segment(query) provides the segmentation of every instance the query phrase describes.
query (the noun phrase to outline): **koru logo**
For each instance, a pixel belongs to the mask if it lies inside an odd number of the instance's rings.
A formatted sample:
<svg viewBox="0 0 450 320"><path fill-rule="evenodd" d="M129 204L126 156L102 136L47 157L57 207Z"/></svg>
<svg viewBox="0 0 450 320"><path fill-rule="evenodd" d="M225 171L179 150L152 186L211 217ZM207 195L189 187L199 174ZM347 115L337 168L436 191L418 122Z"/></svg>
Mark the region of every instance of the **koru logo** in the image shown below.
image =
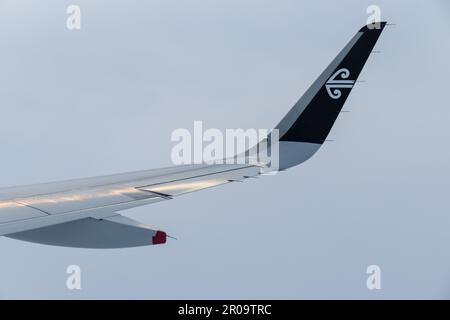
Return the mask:
<svg viewBox="0 0 450 320"><path fill-rule="evenodd" d="M349 70L345 68L340 68L342 69L337 70L329 79L326 83L325 87L329 96L334 99L338 99L341 97L342 93L340 89L345 88L349 88L350 90L353 86L355 81L353 80L347 80L350 74ZM342 79L337 79L335 78L339 77Z"/></svg>

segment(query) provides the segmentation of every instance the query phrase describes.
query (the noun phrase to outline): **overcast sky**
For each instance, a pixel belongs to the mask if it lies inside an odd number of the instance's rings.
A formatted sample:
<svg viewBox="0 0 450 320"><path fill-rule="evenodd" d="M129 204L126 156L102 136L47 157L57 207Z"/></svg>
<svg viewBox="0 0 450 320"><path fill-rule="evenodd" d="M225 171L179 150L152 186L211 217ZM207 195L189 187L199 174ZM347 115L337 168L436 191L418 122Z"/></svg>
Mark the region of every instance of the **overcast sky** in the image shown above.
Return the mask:
<svg viewBox="0 0 450 320"><path fill-rule="evenodd" d="M196 0L121 1L0 0L0 143L1 149L0 186L10 186L170 166L171 132L178 128L192 129L195 119L212 128L270 128L277 123L367 19L366 9L369 4L379 4L383 20L397 24L384 30L373 54L366 65L345 106L330 135L330 139L311 160L287 172L192 194L174 200L125 211L126 215L152 225L178 238L163 246L113 250L90 250L53 247L0 238L0 298L431 298L450 298L450 171L449 38L450 25L448 1L334 1ZM82 290L72 292L66 288L66 266L78 264L82 271ZM81 7L81 31L69 31L66 27L66 7L72 3ZM366 289L366 267L375 264L382 269L381 291Z"/></svg>

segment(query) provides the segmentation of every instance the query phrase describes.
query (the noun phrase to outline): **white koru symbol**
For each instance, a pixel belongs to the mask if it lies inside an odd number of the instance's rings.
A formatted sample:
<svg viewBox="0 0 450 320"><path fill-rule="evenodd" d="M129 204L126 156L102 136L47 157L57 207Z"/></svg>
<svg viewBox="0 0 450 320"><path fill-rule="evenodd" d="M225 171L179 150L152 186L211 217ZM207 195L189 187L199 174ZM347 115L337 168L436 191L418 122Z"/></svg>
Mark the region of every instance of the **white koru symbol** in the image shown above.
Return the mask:
<svg viewBox="0 0 450 320"><path fill-rule="evenodd" d="M331 98L335 99L339 99L340 98L342 94L340 89L343 88L352 88L354 84L355 80L345 80L349 77L350 73L349 70L345 68L340 68L342 69L337 70L329 79L326 83L325 87L326 87L327 92ZM339 75L341 79L339 80L336 79Z"/></svg>

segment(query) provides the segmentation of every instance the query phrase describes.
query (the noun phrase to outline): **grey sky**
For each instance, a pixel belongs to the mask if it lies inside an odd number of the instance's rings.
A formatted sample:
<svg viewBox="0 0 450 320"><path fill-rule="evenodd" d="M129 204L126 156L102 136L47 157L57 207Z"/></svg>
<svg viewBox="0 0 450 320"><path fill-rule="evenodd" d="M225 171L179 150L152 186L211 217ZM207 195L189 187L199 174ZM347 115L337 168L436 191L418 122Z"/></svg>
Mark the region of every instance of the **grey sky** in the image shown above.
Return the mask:
<svg viewBox="0 0 450 320"><path fill-rule="evenodd" d="M449 98L450 4L446 1L338 1L192 1L120 1L0 0L0 98L1 186L26 184L160 167L170 165L171 133L175 128L192 128L194 120L203 120L206 126L221 128L270 128L276 124L367 19L366 8L370 3L381 6L382 18L398 25L386 28L376 47L382 53L371 56L362 74L344 108L352 112L341 114L329 138L336 141L328 143L307 163L275 176L200 192L171 201L127 211L127 215L165 230L179 239L163 246L116 250L87 250L50 247L1 238L0 298L450 298L450 202ZM65 9L70 4L79 4L83 13L81 31L67 31ZM82 268L82 291L67 291L65 268L72 263ZM382 268L382 290L366 290L366 266L377 263Z"/></svg>

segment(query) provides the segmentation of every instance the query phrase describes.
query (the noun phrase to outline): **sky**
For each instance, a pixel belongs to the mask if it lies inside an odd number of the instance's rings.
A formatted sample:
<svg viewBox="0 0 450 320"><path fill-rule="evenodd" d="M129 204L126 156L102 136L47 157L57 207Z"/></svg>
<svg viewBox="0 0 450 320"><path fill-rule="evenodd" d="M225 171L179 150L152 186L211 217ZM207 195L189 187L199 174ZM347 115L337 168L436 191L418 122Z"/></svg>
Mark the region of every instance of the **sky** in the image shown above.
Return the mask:
<svg viewBox="0 0 450 320"><path fill-rule="evenodd" d="M373 3L380 6L382 19L397 25L387 27L381 36L359 79L344 107L347 112L340 115L327 141L314 157L302 165L276 175L206 190L169 201L125 211L124 215L161 229L178 238L160 246L110 250L95 250L52 247L0 237L0 298L79 299L311 299L450 298L450 204L448 194L450 189L449 108L450 5L448 1L385 1L345 0L341 1L195 0L130 0L42 0L0 0L0 142L1 148L0 187L21 185L171 166L172 132L178 128L192 129L195 120L201 120L208 128L272 128L367 20L366 8ZM81 7L81 30L66 29L66 8L73 3ZM81 290L66 289L66 267L75 264L81 267ZM372 264L381 268L381 290L368 290L366 268Z"/></svg>

